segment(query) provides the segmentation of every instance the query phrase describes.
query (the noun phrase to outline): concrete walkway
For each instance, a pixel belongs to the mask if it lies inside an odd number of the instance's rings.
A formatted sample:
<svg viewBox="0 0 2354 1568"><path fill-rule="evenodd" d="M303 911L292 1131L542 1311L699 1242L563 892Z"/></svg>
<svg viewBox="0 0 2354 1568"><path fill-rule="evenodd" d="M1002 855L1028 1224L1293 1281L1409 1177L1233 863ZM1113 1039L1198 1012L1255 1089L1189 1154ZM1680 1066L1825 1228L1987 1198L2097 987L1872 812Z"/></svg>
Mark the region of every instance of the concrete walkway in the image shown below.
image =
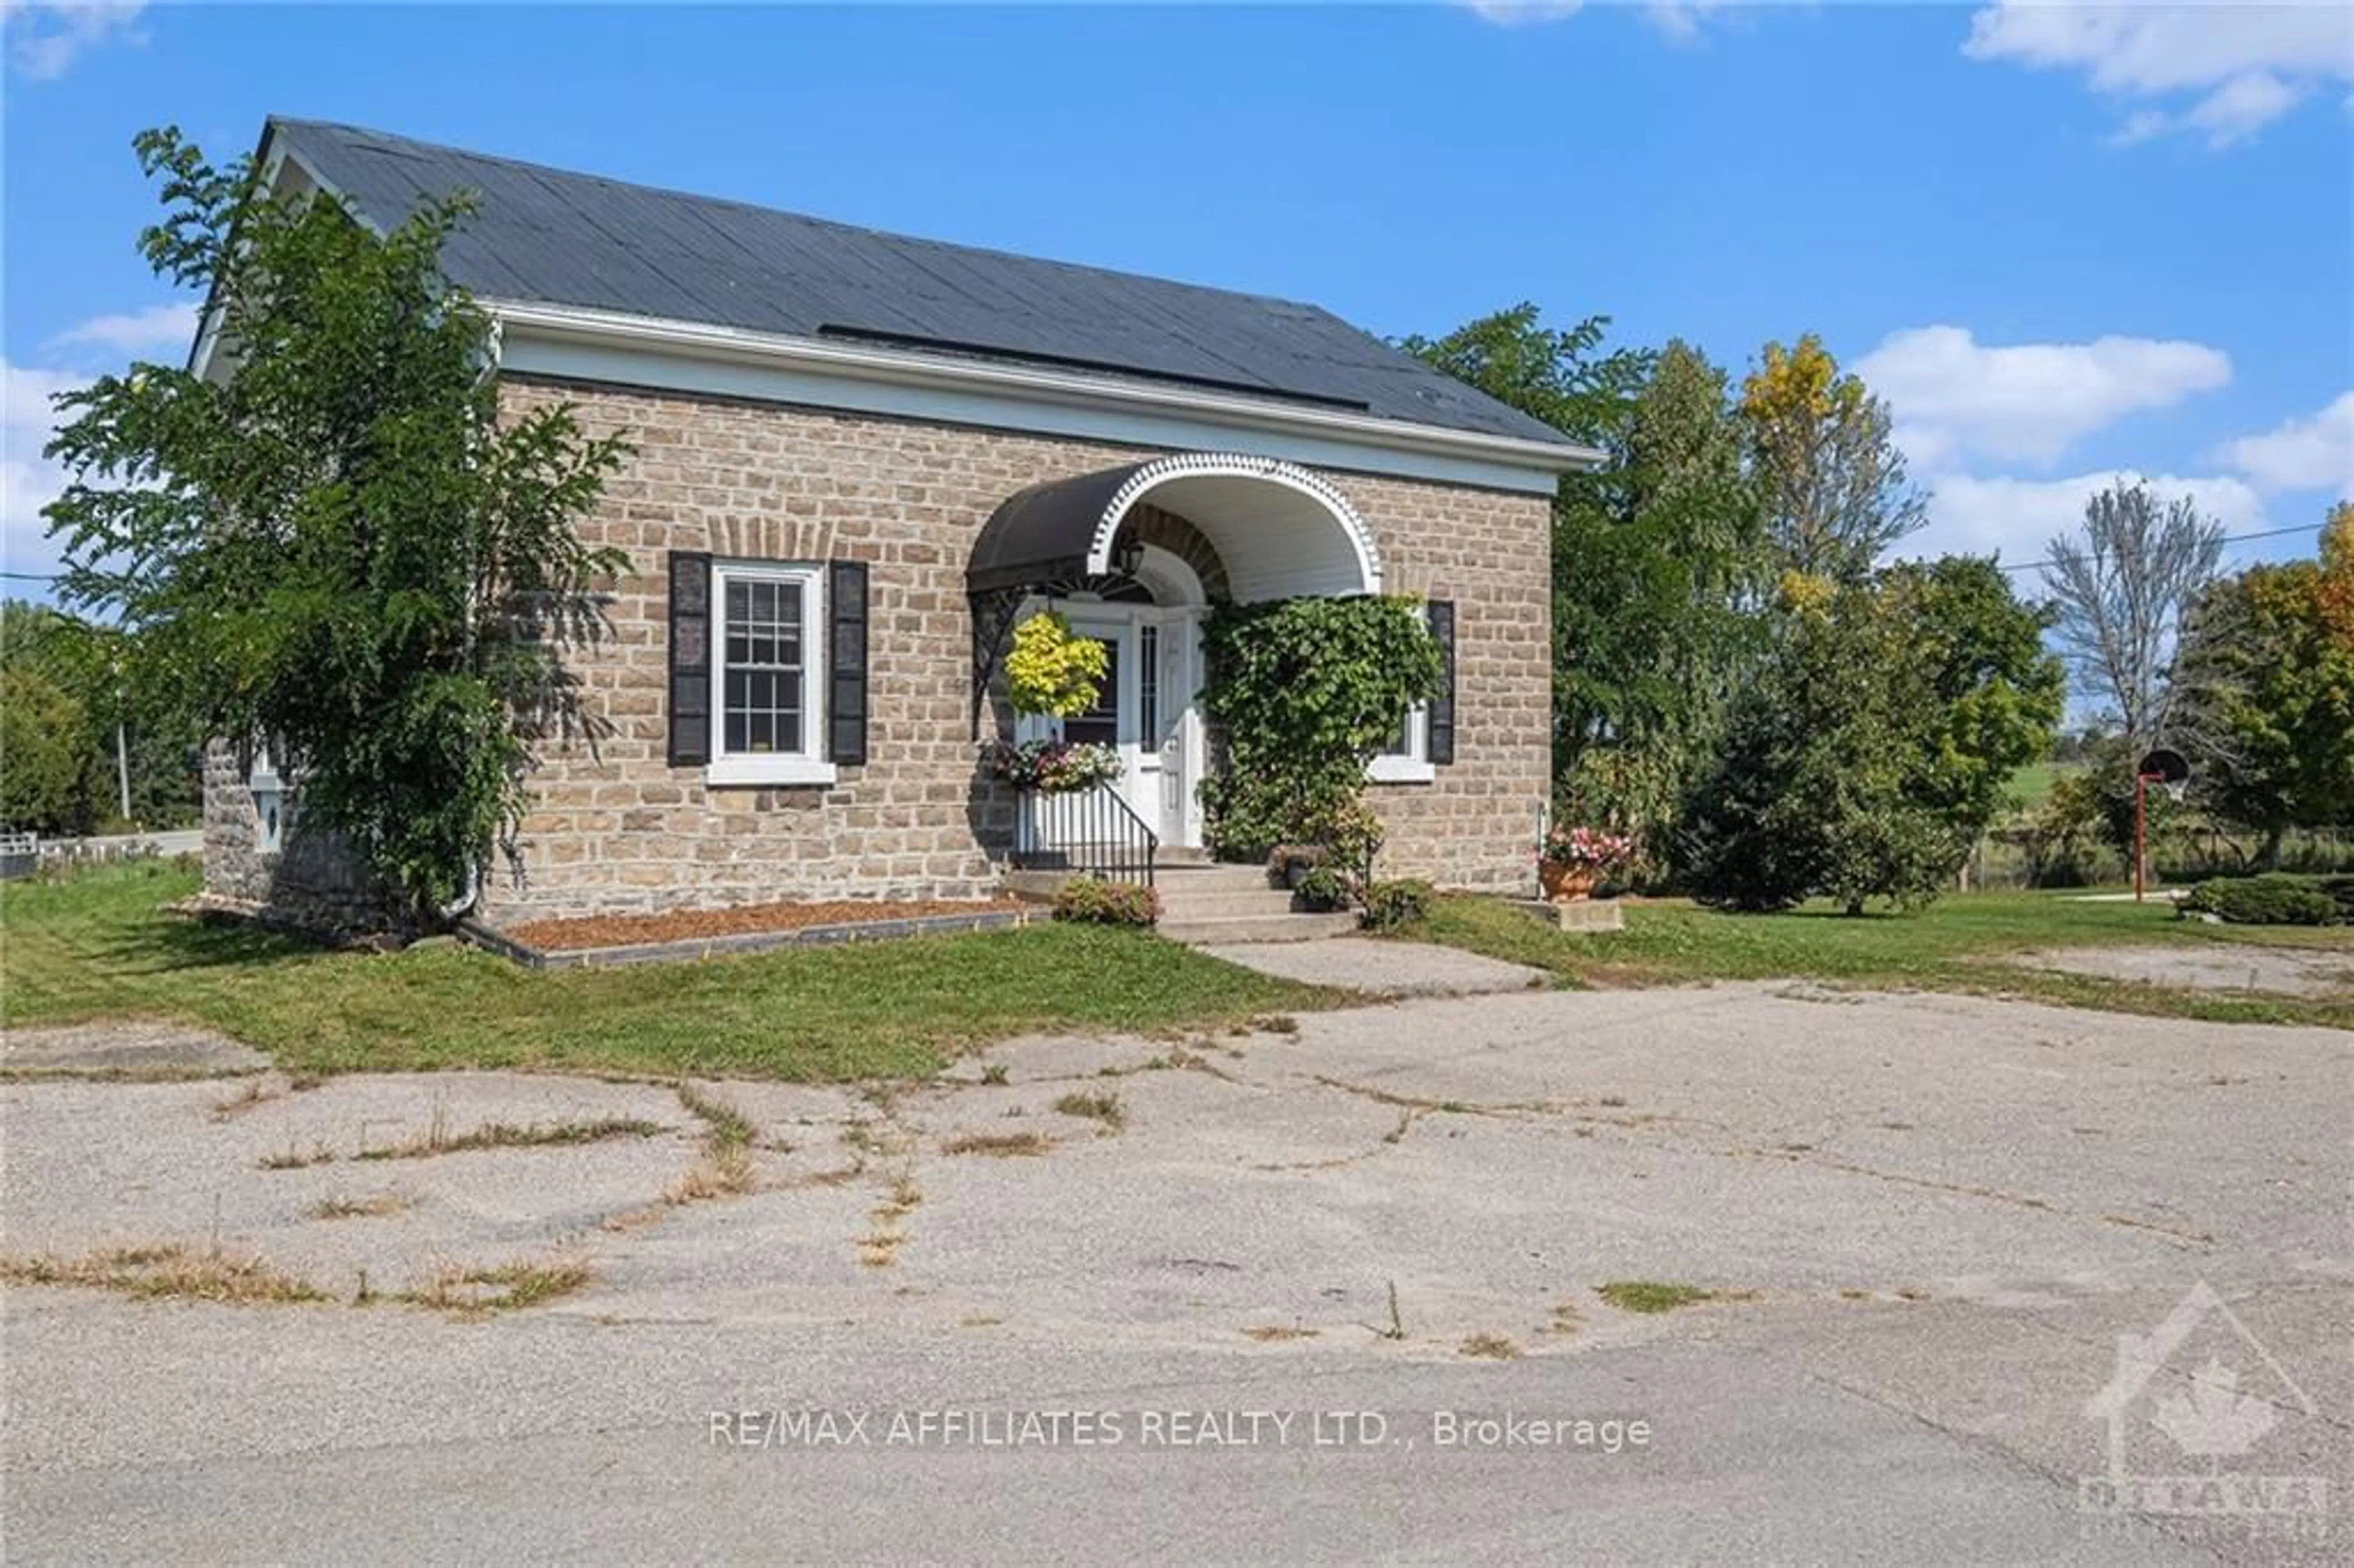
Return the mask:
<svg viewBox="0 0 2354 1568"><path fill-rule="evenodd" d="M1428 944L1350 937L1278 946L1233 944L1204 945L1200 950L1225 960L1278 977L1389 997L1462 995L1547 988L1553 979L1546 971Z"/></svg>
<svg viewBox="0 0 2354 1568"><path fill-rule="evenodd" d="M164 1022L112 1021L105 1022L36 1029L12 1029L0 1035L0 1068L12 1075L55 1073L69 1075L193 1077L259 1073L270 1068L271 1059L260 1052L210 1032Z"/></svg>
<svg viewBox="0 0 2354 1568"><path fill-rule="evenodd" d="M2326 951L2308 951L2237 944L2217 944L2208 948L2162 947L2041 950L2019 954L2012 961L2031 968L2149 984L2237 994L2282 993L2316 996L2354 991L2354 957Z"/></svg>

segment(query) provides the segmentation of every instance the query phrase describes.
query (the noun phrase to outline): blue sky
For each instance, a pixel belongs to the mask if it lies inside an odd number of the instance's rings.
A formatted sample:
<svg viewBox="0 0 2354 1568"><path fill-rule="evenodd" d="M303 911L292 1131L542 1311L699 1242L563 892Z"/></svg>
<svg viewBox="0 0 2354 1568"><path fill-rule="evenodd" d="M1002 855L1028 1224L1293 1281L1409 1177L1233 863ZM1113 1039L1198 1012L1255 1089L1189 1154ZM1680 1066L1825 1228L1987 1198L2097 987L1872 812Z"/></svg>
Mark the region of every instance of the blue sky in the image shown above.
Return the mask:
<svg viewBox="0 0 2354 1568"><path fill-rule="evenodd" d="M178 359L190 313L139 261L134 236L156 210L128 149L138 128L175 122L220 158L249 151L267 112L324 118L919 234L1316 301L1377 334L1434 333L1524 298L1561 323L1604 313L1627 344L1683 337L1737 368L1766 340L1814 331L1890 401L1935 519L1918 545L2032 556L2113 471L2139 471L2193 496L2238 533L2311 524L2354 485L2354 15L2343 5L1560 5L951 8L241 6L0 0L5 5L5 537L10 571L49 569L37 510L59 481L40 457L47 394L137 356ZM2234 560L2311 552L2309 534L2233 547Z"/></svg>

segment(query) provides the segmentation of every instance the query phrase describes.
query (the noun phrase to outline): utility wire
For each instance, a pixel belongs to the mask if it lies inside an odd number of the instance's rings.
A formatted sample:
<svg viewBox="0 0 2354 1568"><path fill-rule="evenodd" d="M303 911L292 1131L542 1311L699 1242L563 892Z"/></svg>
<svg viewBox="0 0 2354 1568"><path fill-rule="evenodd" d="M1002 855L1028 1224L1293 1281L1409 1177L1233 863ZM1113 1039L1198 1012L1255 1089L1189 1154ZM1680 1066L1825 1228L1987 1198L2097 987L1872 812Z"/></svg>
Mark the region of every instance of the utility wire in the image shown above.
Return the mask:
<svg viewBox="0 0 2354 1568"><path fill-rule="evenodd" d="M2327 524L2317 523L2223 537L2220 543L2225 546L2317 532ZM2050 564L2044 559L1999 566L1998 569L2006 572L2026 571L2046 569Z"/></svg>

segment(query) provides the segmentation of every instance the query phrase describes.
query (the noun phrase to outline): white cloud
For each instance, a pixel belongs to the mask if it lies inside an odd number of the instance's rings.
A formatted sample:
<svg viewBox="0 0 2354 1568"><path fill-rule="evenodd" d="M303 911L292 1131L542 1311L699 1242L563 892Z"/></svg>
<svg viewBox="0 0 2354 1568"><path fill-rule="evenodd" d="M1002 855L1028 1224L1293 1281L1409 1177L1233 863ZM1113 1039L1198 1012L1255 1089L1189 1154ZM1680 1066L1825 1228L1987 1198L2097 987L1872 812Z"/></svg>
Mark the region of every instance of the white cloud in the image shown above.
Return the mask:
<svg viewBox="0 0 2354 1568"><path fill-rule="evenodd" d="M1645 8L1647 18L1659 32L1676 42L1688 42L1696 38L1710 15L1722 9L1731 0L1649 0Z"/></svg>
<svg viewBox="0 0 2354 1568"><path fill-rule="evenodd" d="M1978 344L1969 331L1946 324L1896 331L1852 367L1891 408L1898 440L1915 468L1934 471L1968 452L2000 461L2056 461L2073 442L2137 410L2166 407L2189 396L2229 384L2232 367L2224 353L2195 343L2110 336L2082 344Z"/></svg>
<svg viewBox="0 0 2354 1568"><path fill-rule="evenodd" d="M0 567L12 573L54 573L58 558L40 510L62 493L68 481L64 471L41 454L60 423L52 398L89 385L100 372L121 369L127 359L162 350L185 350L194 335L199 308L192 303L171 302L90 318L52 336L44 345L47 366L19 366L0 358ZM17 580L5 584L9 593L38 592L38 586Z"/></svg>
<svg viewBox="0 0 2354 1568"><path fill-rule="evenodd" d="M135 26L147 0L0 0L0 26L5 26L10 61L20 73L37 79L52 79L63 74L83 52L119 36L133 42L144 41Z"/></svg>
<svg viewBox="0 0 2354 1568"><path fill-rule="evenodd" d="M2151 109L2135 111L2106 141L2112 146L2129 146L2156 138L2175 128L2175 120L2164 113Z"/></svg>
<svg viewBox="0 0 2354 1568"><path fill-rule="evenodd" d="M2243 142L2293 107L2312 87L2334 79L2354 81L2354 12L2337 0L2308 0L2305 4L2063 5L2031 0L2003 0L1976 12L1964 52L1973 59L2013 61L2031 68L2080 69L2094 88L2117 98L2170 101L2174 108L2138 107L2113 141L2130 143L2175 129L2202 132L2218 148Z"/></svg>
<svg viewBox="0 0 2354 1568"><path fill-rule="evenodd" d="M2154 493L2168 501L2187 493L2204 514L2223 524L2229 535L2263 531L2267 521L2264 500L2246 482L2232 476L2142 476L2119 470L2052 480L1951 475L1936 479L1930 501L1928 525L1902 543L1899 554L1929 557L1942 553L1998 554L2008 563L2041 559L2051 538L2072 530L2081 522L2088 497L2115 482L2145 478Z"/></svg>
<svg viewBox="0 0 2354 1568"><path fill-rule="evenodd" d="M0 566L9 572L44 574L55 571L58 556L39 510L60 494L67 484L64 471L41 454L59 422L51 397L84 385L87 378L58 370L21 367L0 359ZM11 580L5 590L15 597L39 591L37 585Z"/></svg>
<svg viewBox="0 0 2354 1568"><path fill-rule="evenodd" d="M1661 35L1680 44L1695 38L1709 17L1744 0L1640 0L1646 18ZM1458 0L1485 21L1509 26L1562 20L1584 9L1588 0ZM1631 4L1636 0L1615 0L1618 4Z"/></svg>
<svg viewBox="0 0 2354 1568"><path fill-rule="evenodd" d="M2290 419L2270 432L2225 443L2219 457L2264 492L2327 490L2341 497L2354 498L2354 390L2347 391L2309 419Z"/></svg>
<svg viewBox="0 0 2354 1568"><path fill-rule="evenodd" d="M2290 109L2304 96L2304 89L2291 85L2269 72L2259 71L2234 78L2204 99L2182 118L2186 127L2207 132L2211 144L2219 148L2251 140L2258 130Z"/></svg>
<svg viewBox="0 0 2354 1568"><path fill-rule="evenodd" d="M1501 26L1514 26L1563 19L1583 9L1584 0L1467 0L1468 7L1484 20Z"/></svg>
<svg viewBox="0 0 2354 1568"><path fill-rule="evenodd" d="M138 312L101 315L77 324L48 340L50 348L86 344L100 346L124 356L136 355L171 347L185 351L194 339L200 307L188 302L153 305Z"/></svg>

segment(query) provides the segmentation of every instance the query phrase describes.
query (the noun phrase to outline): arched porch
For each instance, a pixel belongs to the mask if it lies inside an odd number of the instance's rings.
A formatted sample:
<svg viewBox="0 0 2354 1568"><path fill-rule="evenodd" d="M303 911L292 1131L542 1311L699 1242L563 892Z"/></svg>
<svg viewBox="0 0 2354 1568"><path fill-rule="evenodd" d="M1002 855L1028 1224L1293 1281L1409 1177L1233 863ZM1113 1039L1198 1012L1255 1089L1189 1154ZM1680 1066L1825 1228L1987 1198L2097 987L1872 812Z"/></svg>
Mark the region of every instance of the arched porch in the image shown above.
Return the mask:
<svg viewBox="0 0 2354 1568"><path fill-rule="evenodd" d="M1203 452L1175 455L1032 485L1002 503L976 539L966 574L973 626L972 718L976 739L1013 624L1034 609L1052 607L1111 650L1112 670L1097 710L1055 726L1066 738L1112 745L1123 758L1122 797L1166 846L1193 847L1202 842L1197 786L1206 766L1207 737L1194 703L1204 674L1199 623L1209 603L1381 591L1383 565L1370 528L1330 482L1292 463L1243 454Z"/></svg>

